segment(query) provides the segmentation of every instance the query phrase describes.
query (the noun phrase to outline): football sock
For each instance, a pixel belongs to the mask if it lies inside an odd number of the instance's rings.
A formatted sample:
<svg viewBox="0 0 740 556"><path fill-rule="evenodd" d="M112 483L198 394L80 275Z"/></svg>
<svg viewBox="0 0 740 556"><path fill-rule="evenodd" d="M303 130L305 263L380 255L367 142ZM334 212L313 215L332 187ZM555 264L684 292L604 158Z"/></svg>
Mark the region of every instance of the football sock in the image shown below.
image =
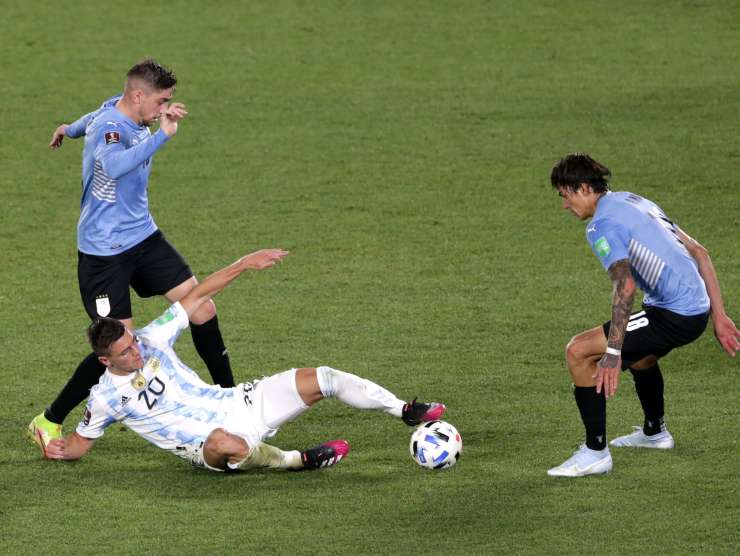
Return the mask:
<svg viewBox="0 0 740 556"><path fill-rule="evenodd" d="M223 387L232 387L235 385L229 358L219 327L217 315L206 322L199 325L192 323L190 325L191 333L194 345L199 355L206 365L211 375L213 382Z"/></svg>
<svg viewBox="0 0 740 556"><path fill-rule="evenodd" d="M657 362L654 366L648 369L638 370L629 369L634 378L635 388L644 412L645 416L643 431L648 436L660 433L664 420L664 383L661 371Z"/></svg>
<svg viewBox="0 0 740 556"><path fill-rule="evenodd" d="M301 469L303 465L300 451L295 450L291 451L284 451L276 447L261 442L251 450L247 458L236 463L226 463L230 469L277 468L284 469Z"/></svg>
<svg viewBox="0 0 740 556"><path fill-rule="evenodd" d="M316 368L319 386L325 398L336 398L348 405L360 409L379 409L397 417L401 417L404 402L389 391L375 383L352 374L324 366Z"/></svg>
<svg viewBox="0 0 740 556"><path fill-rule="evenodd" d="M98 359L94 353L90 353L80 363L72 376L52 403L44 412L45 417L50 421L58 424L62 424L67 415L80 403L88 397L91 387L98 383L106 368Z"/></svg>
<svg viewBox="0 0 740 556"><path fill-rule="evenodd" d="M599 394L596 393L596 387L584 387L574 386L574 394L586 431L586 446L593 450L603 450L606 446L606 399L603 393Z"/></svg>

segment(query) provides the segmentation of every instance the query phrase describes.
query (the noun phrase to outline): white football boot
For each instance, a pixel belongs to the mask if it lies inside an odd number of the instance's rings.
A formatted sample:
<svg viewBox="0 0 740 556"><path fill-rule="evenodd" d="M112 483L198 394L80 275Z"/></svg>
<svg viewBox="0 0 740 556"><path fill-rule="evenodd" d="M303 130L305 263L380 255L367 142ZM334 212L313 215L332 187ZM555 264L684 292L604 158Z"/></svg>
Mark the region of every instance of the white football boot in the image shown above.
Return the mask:
<svg viewBox="0 0 740 556"><path fill-rule="evenodd" d="M675 443L673 437L663 424L660 432L654 435L649 436L644 433L642 427L637 426L633 427L635 431L629 434L615 438L609 444L616 447L625 447L644 448L661 449L665 450L674 448Z"/></svg>
<svg viewBox="0 0 740 556"><path fill-rule="evenodd" d="M590 449L583 443L574 454L574 455L559 466L550 469L546 472L549 476L564 477L578 477L599 474L604 474L610 472L612 468L612 459L608 447L599 451Z"/></svg>

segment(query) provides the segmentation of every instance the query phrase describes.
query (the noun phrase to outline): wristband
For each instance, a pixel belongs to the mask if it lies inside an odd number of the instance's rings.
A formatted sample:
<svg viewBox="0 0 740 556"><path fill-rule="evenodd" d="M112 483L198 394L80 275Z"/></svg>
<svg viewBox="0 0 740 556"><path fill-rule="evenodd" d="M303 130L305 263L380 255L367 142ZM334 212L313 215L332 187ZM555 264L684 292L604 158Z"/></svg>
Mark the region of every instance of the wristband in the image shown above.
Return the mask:
<svg viewBox="0 0 740 556"><path fill-rule="evenodd" d="M608 354L612 355L621 356L621 349L611 348L612 347L607 347L605 353Z"/></svg>

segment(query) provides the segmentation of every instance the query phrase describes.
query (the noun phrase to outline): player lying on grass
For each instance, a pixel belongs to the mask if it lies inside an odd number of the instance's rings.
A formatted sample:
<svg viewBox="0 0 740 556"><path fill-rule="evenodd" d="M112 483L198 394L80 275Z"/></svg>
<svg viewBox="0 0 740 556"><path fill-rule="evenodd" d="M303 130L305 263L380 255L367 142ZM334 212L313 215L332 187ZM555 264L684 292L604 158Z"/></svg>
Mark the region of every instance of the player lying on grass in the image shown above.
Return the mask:
<svg viewBox="0 0 740 556"><path fill-rule="evenodd" d="M284 451L264 443L263 439L275 435L282 424L294 419L323 398L334 397L355 408L382 410L412 426L421 422L440 419L446 407L438 403L404 402L384 388L366 379L328 367L294 369L230 388L207 384L178 358L173 348L179 333L187 327L190 315L245 271L266 269L281 261L289 252L278 249L266 249L247 255L210 276L157 319L142 329L133 332L116 319L100 318L90 325L88 335L92 348L106 368L100 382L92 388L84 416L74 433L64 439L51 440L42 451L46 459L75 460L85 455L110 424L120 422L150 442L191 462L193 466L222 471L267 467L287 469L315 469L336 464L349 452L349 444L344 440L334 440L304 451Z"/></svg>

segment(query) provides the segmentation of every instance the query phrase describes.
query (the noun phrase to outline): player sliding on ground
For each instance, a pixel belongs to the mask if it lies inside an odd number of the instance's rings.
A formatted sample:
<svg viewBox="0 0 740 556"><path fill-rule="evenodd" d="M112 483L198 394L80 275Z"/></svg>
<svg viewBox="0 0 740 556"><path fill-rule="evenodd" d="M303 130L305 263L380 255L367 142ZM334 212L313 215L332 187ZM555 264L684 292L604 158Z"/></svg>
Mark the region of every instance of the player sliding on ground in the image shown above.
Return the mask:
<svg viewBox="0 0 740 556"><path fill-rule="evenodd" d="M274 266L289 253L279 249L266 249L247 255L210 276L157 319L142 329L133 332L117 319L99 318L89 328L88 335L92 348L106 369L98 384L92 388L84 416L74 433L64 439L51 440L42 451L46 459L75 460L85 455L110 424L120 422L150 442L191 462L193 466L218 471L230 471L254 468L315 469L336 464L349 452L349 444L344 440L334 440L304 451L284 451L264 443L264 439L275 435L281 425L294 419L323 398L335 398L355 408L382 410L412 426L441 418L446 406L438 403L404 402L383 387L355 375L327 367L293 369L229 389L207 384L178 358L173 348L179 333L188 326L189 318L203 304L246 270L261 270Z"/></svg>

